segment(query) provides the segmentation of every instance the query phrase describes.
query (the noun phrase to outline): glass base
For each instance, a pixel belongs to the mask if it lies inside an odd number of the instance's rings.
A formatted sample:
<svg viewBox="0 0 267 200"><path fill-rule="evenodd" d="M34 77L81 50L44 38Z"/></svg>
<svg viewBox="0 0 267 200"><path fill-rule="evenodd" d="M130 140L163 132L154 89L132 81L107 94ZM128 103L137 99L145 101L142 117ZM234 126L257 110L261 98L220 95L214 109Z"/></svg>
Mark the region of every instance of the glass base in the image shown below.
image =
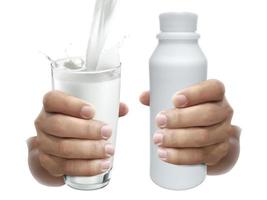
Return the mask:
<svg viewBox="0 0 267 200"><path fill-rule="evenodd" d="M65 183L70 187L75 189L82 190L93 190L100 189L104 187L109 183L111 175L111 170L109 170L109 171L102 174L96 176L92 176L88 177L84 176L75 177L73 176L64 176Z"/></svg>

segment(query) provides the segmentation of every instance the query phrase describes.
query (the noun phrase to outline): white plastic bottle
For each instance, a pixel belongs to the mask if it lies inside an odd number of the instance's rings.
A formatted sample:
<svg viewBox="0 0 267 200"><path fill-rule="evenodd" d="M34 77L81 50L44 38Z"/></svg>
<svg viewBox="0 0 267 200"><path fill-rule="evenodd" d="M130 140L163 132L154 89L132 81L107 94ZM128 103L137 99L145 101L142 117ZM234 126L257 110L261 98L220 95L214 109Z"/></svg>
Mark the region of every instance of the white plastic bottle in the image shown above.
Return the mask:
<svg viewBox="0 0 267 200"><path fill-rule="evenodd" d="M159 43L150 60L150 122L151 134L150 171L151 179L158 185L167 189L182 190L192 188L203 182L206 176L207 167L203 164L197 165L175 165L164 162L159 159L157 151L158 147L152 143L152 139L154 134L158 128L156 125L155 120L156 115L161 111L168 109L174 108L171 100L174 94L178 91L194 84L198 83L207 79L207 61L198 44L199 35L195 32L197 28L197 15L190 13L165 13L160 15L160 21L161 33L158 35Z"/></svg>

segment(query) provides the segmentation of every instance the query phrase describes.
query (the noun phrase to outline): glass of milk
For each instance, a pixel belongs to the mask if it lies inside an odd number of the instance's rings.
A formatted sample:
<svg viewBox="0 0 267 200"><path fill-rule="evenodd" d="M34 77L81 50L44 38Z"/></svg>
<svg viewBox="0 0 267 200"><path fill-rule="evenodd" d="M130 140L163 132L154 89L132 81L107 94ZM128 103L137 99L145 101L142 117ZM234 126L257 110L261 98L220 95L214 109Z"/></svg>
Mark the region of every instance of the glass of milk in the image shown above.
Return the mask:
<svg viewBox="0 0 267 200"><path fill-rule="evenodd" d="M111 68L99 71L90 71L86 70L83 60L77 57L78 58L68 58L57 60L52 63L52 84L53 90L59 90L84 100L91 104L95 107L96 114L94 118L96 120L102 121L112 127L112 136L108 142L115 146L116 132L119 113L120 91L120 84L121 66L111 66ZM101 188L105 186L109 183L111 170L110 168L107 172L95 176L85 177L86 176L79 177L65 176L65 183L73 188L83 190L92 190ZM112 157L110 161L114 161Z"/></svg>

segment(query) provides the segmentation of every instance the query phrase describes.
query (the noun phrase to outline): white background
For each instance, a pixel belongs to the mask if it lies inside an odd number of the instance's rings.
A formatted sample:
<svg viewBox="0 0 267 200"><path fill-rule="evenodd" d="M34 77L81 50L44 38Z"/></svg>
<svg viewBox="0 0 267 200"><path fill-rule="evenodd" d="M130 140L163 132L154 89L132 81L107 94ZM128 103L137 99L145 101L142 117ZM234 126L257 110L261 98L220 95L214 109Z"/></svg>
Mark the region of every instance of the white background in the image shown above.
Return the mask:
<svg viewBox="0 0 267 200"><path fill-rule="evenodd" d="M121 50L121 59L123 64L122 89L122 101L127 102L130 108L130 112L128 116L120 120L113 176L109 186L101 190L88 192L76 191L65 186L57 188L46 187L37 183L32 177L28 169L26 139L35 134L33 122L42 106L42 97L50 88L50 76L49 63L38 53L39 49L55 58L64 56L64 49L71 43L79 50L74 53L85 54L94 1L90 0L0 0L0 7L0 92L0 125L1 129L0 150L1 157L0 166L0 199L22 198L35 199L54 199L58 198L71 199L118 199L122 198L131 199L142 199L146 197L152 199L224 199L245 198L266 199L267 160L266 151L266 143L267 83L266 72L267 62L266 58L267 46L267 7L264 0L225 0L221 1L203 0L121 0L117 10L117 25L116 30L123 36L128 36ZM225 175L207 178L205 182L197 188L186 191L170 191L161 188L152 183L149 177L149 110L138 102L138 96L144 90L148 89L148 59L157 43L155 36L158 32L158 14L166 11L189 11L196 12L199 16L199 25L198 32L202 35L200 44L209 61L209 78L216 78L221 80L226 84L228 98L235 110L234 123L242 127L241 146L241 156L236 166L232 171Z"/></svg>

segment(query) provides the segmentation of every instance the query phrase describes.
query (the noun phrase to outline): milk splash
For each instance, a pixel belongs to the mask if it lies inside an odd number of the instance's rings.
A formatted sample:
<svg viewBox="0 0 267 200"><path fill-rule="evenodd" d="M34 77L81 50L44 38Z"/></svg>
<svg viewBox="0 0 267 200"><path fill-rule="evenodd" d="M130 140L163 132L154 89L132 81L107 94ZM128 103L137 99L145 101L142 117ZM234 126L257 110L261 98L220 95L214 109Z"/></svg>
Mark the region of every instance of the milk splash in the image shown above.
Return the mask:
<svg viewBox="0 0 267 200"><path fill-rule="evenodd" d="M91 28L91 32L88 45L86 57L86 67L87 71L94 71L103 69L107 67L116 66L120 65L119 59L118 48L114 47L109 50L103 51L106 40L110 29L111 21L114 10L118 0L96 0L95 8L94 13L93 20Z"/></svg>
<svg viewBox="0 0 267 200"><path fill-rule="evenodd" d="M110 34L110 29L112 18L116 4L117 4L117 0L95 0L95 7L89 40L85 59L76 57L74 58L69 56L69 52L67 51L71 48L72 44L70 44L68 48L65 49L65 56L67 59L60 60L65 62L61 63L61 67L65 67L66 70L94 71L106 70L113 67L117 67L120 65L119 50L122 46L120 43L124 42L126 38L123 38L123 41L105 49L105 44L107 43L107 39ZM57 62L49 56L43 52L39 51L39 53L43 54L50 62L54 67L59 67Z"/></svg>

